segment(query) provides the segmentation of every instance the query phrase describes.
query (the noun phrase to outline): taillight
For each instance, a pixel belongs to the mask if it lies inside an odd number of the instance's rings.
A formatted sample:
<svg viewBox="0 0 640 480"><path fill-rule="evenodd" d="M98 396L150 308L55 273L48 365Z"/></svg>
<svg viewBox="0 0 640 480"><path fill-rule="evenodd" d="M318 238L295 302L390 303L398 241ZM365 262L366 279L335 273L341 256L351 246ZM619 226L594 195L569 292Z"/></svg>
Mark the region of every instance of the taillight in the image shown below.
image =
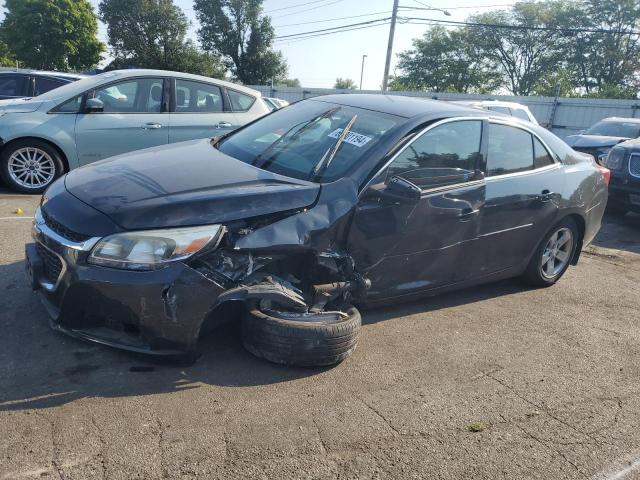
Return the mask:
<svg viewBox="0 0 640 480"><path fill-rule="evenodd" d="M606 185L609 185L611 174L610 170L607 168L600 165L596 165L601 174Z"/></svg>

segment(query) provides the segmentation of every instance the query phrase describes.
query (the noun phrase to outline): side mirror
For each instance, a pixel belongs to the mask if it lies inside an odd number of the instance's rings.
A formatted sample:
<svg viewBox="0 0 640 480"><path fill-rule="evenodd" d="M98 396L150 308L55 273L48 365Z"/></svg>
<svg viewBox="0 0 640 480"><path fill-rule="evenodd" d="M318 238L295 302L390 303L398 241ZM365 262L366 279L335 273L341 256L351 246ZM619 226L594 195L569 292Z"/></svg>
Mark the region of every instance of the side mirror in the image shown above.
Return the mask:
<svg viewBox="0 0 640 480"><path fill-rule="evenodd" d="M85 107L84 109L85 113L92 113L103 112L104 110L104 104L100 99L96 98L88 98L85 103Z"/></svg>
<svg viewBox="0 0 640 480"><path fill-rule="evenodd" d="M582 135L586 133L586 130L584 129L580 130L576 133L579 135Z"/></svg>
<svg viewBox="0 0 640 480"><path fill-rule="evenodd" d="M421 189L412 183L399 176L393 176L388 182L385 188L381 192L383 196L397 202L408 203L417 203L421 197Z"/></svg>

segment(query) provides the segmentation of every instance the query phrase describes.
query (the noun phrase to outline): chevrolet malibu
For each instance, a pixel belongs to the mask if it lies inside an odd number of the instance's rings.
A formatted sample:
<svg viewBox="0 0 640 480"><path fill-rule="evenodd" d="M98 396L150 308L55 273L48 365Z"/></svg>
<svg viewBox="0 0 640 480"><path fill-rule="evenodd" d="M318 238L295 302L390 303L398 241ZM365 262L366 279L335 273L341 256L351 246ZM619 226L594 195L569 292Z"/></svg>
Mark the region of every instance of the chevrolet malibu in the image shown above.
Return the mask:
<svg viewBox="0 0 640 480"><path fill-rule="evenodd" d="M168 71L132 69L105 73L82 79L30 99L0 105L0 176L10 188L23 193L41 193L59 176L76 167L119 154L154 146L223 134L265 115L270 111L262 100L259 92L231 83L200 76Z"/></svg>
<svg viewBox="0 0 640 480"><path fill-rule="evenodd" d="M362 319L355 305L405 300L516 276L537 287L547 287L558 281L599 230L607 199L608 169L596 165L592 157L577 153L551 133L530 123L448 103L403 97L367 95L335 95L301 101L227 135L134 152L77 169L56 181L43 196L33 227L34 243L26 245L26 265L33 289L40 293L55 329L83 339L138 352L196 357L199 336L227 319L240 321L244 346L253 354L276 363L303 365L330 365L347 358L355 348Z"/></svg>

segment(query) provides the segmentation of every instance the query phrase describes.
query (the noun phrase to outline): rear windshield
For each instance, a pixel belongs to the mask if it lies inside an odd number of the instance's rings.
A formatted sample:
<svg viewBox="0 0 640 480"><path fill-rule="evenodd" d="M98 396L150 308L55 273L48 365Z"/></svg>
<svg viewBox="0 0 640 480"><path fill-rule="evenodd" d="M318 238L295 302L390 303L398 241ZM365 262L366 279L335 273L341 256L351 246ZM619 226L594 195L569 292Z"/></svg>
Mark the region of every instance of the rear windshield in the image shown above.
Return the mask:
<svg viewBox="0 0 640 480"><path fill-rule="evenodd" d="M585 134L590 135L607 136L631 138L636 138L640 136L640 124L631 122L603 121L597 123L587 130Z"/></svg>
<svg viewBox="0 0 640 480"><path fill-rule="evenodd" d="M224 153L259 168L295 178L318 182L328 182L342 177L365 158L367 154L380 140L383 136L404 119L392 115L336 104L319 101L307 100L276 111L253 124L231 135L218 144L217 148ZM331 155L344 130L351 122L351 127L337 151Z"/></svg>

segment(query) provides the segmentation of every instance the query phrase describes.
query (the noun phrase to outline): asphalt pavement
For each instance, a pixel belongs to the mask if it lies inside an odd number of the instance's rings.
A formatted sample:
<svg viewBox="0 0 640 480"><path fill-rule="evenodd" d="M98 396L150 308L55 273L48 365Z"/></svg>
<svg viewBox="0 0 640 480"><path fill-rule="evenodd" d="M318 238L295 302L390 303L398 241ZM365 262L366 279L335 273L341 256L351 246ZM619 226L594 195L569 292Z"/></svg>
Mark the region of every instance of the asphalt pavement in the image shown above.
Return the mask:
<svg viewBox="0 0 640 480"><path fill-rule="evenodd" d="M190 367L151 362L144 357L78 341L49 330L46 312L25 281L23 259L37 198L0 190L0 479L73 479L242 478L521 479L638 478L640 469L640 215L606 219L600 235L556 286L539 290L526 288L514 279L402 305L365 311L359 346L352 358L334 368L316 369L279 367L253 357L240 345L238 329L232 324L202 340L203 357Z"/></svg>

